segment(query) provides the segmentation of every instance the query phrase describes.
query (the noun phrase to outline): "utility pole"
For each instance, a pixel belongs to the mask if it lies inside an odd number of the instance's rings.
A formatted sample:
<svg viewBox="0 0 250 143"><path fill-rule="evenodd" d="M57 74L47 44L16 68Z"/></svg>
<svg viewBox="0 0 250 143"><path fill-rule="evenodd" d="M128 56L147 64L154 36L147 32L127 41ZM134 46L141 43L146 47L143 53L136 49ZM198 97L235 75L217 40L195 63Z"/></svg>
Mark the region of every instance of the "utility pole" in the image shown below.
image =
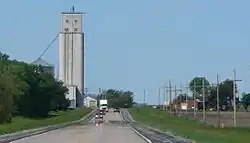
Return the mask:
<svg viewBox="0 0 250 143"><path fill-rule="evenodd" d="M101 91L102 99L106 99L106 89L101 89Z"/></svg>
<svg viewBox="0 0 250 143"><path fill-rule="evenodd" d="M220 105L219 92L220 92L219 89L220 84L219 81L219 76L217 73L217 127L220 128Z"/></svg>
<svg viewBox="0 0 250 143"><path fill-rule="evenodd" d="M176 115L177 111L179 111L178 108L179 101L182 99L178 99L178 95L177 92L178 92L182 93L182 89L177 89L177 88L176 84L174 87L174 95L175 93L174 102L175 100L174 105L174 110Z"/></svg>
<svg viewBox="0 0 250 143"><path fill-rule="evenodd" d="M171 112L174 111L174 114L177 113L177 108L176 110L177 107L176 102L178 102L177 95L178 97L177 92L177 91L181 91L183 89L177 89L176 85L175 85L173 90L172 87L173 89L171 82L169 82L169 87L167 87L167 92L169 92L170 100L170 109ZM173 102L172 101L172 92L174 92L174 95ZM172 104L174 105L172 106L171 107Z"/></svg>
<svg viewBox="0 0 250 143"><path fill-rule="evenodd" d="M176 115L177 109L177 107L176 103L178 102L177 95L177 88L175 84L174 89L174 101L173 99L174 107L174 115Z"/></svg>
<svg viewBox="0 0 250 143"><path fill-rule="evenodd" d="M102 97L101 92L101 88L99 88L99 93L100 99L102 98L101 95Z"/></svg>
<svg viewBox="0 0 250 143"><path fill-rule="evenodd" d="M186 118L188 118L188 100L189 86L189 82L187 80L186 87Z"/></svg>
<svg viewBox="0 0 250 143"><path fill-rule="evenodd" d="M196 101L197 103L196 98L196 82L194 79L193 83L194 81L194 88L193 101L193 105L194 109L193 114L194 112L193 116L194 114L194 119L196 119Z"/></svg>
<svg viewBox="0 0 250 143"><path fill-rule="evenodd" d="M163 89L163 110L165 110L166 104L165 106L166 100L166 88L164 84Z"/></svg>
<svg viewBox="0 0 250 143"><path fill-rule="evenodd" d="M243 80L238 80L236 77L236 70L234 67L233 74L233 104L234 108L233 119L233 124L235 128L237 126L236 115L236 93L237 95L236 87L236 83L237 81L241 81Z"/></svg>
<svg viewBox="0 0 250 143"><path fill-rule="evenodd" d="M203 122L205 125L206 121L206 113L205 100L205 78L203 78L202 80L202 84L203 98Z"/></svg>
<svg viewBox="0 0 250 143"><path fill-rule="evenodd" d="M146 106L146 90L144 89L143 100L143 104L145 108Z"/></svg>
<svg viewBox="0 0 250 143"><path fill-rule="evenodd" d="M234 107L233 122L235 128L236 126L236 88L235 90L236 82L236 71L234 68L233 75L233 101Z"/></svg>
<svg viewBox="0 0 250 143"><path fill-rule="evenodd" d="M101 88L100 87L98 93L99 93L98 97L99 95L98 99L99 99L97 102L98 102L98 108L100 105L100 98L101 100L102 98Z"/></svg>
<svg viewBox="0 0 250 143"><path fill-rule="evenodd" d="M107 97L106 90L105 88L103 92L105 93L104 96L105 101Z"/></svg>
<svg viewBox="0 0 250 143"><path fill-rule="evenodd" d="M172 84L170 79L169 83L169 87L167 87L167 91L169 91L169 103L170 113L172 113Z"/></svg>
<svg viewBox="0 0 250 143"><path fill-rule="evenodd" d="M105 87L104 92L104 96L105 98L103 99L107 99L107 91L106 93L107 89Z"/></svg>
<svg viewBox="0 0 250 143"><path fill-rule="evenodd" d="M101 89L101 96L102 94L101 99L104 99L105 98L104 89Z"/></svg>
<svg viewBox="0 0 250 143"><path fill-rule="evenodd" d="M181 83L180 88L180 93L181 97L180 101L181 101L179 106L179 110L181 113L182 114L183 114L182 107L181 108L181 103L183 103L183 87ZM180 117L180 112L179 115Z"/></svg>
<svg viewBox="0 0 250 143"><path fill-rule="evenodd" d="M160 95L161 97L161 88L159 88L158 91L158 106L160 107L161 100Z"/></svg>

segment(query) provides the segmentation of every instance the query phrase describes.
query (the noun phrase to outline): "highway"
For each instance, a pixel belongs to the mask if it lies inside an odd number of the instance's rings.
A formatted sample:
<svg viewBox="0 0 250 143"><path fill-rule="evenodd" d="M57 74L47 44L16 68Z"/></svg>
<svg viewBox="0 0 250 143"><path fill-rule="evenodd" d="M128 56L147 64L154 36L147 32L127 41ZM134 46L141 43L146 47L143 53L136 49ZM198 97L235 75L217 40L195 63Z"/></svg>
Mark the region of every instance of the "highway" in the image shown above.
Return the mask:
<svg viewBox="0 0 250 143"><path fill-rule="evenodd" d="M104 123L97 126L94 123L94 119L93 119L86 124L81 124L68 127L52 131L42 134L14 141L11 143L146 143L146 141L139 136L131 129L127 126L123 124L122 125L122 120L119 114L111 111L105 115L104 118Z"/></svg>

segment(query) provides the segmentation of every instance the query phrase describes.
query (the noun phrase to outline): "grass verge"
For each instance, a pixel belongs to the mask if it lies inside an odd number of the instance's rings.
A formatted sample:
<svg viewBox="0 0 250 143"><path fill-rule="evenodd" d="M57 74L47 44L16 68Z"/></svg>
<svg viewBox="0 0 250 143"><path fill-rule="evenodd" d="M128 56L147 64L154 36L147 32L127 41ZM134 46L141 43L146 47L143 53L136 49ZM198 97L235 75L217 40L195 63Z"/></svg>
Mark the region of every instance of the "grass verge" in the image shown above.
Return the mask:
<svg viewBox="0 0 250 143"><path fill-rule="evenodd" d="M51 125L63 123L78 120L80 119L92 110L87 108L81 108L83 109L79 109L64 111L56 112L56 115L51 117L39 119L33 119L21 117L14 117L12 118L12 122L8 124L4 124L0 125L0 135L24 130L37 128L46 126Z"/></svg>
<svg viewBox="0 0 250 143"><path fill-rule="evenodd" d="M159 110L159 109L147 108L143 108L135 109L137 108L132 108L128 110L132 116L135 120L150 126L153 127L157 128L163 131L170 132L171 132L176 135L194 140L198 143L238 143L236 142L243 143L249 143L250 141L250 129L248 128L225 128L221 129L215 128L211 126L203 125L194 121L188 120L178 117L169 115L166 111Z"/></svg>

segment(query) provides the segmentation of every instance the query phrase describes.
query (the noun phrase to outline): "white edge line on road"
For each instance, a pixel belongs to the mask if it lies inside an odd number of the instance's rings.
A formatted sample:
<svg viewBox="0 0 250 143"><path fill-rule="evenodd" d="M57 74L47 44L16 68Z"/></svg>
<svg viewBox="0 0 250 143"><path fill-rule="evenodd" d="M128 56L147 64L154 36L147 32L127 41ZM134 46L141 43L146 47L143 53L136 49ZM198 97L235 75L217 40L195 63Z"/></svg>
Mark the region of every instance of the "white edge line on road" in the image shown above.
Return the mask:
<svg viewBox="0 0 250 143"><path fill-rule="evenodd" d="M149 143L152 143L151 140L150 140L146 137L140 133L135 129L129 125L128 125L130 129L132 129L135 133L141 137Z"/></svg>
<svg viewBox="0 0 250 143"><path fill-rule="evenodd" d="M146 137L140 133L138 131L128 124L126 125L139 136L145 140L146 142L151 143L152 143L151 140L150 140ZM120 111L120 114L122 121L125 121L124 117Z"/></svg>
<svg viewBox="0 0 250 143"><path fill-rule="evenodd" d="M44 135L48 133L55 132L68 127L71 125L67 125L66 127L51 129L53 130L43 131L45 132L41 131L43 132L40 131L32 133L30 133L32 134L24 137L22 137L16 140L10 142L8 143L13 143L17 141L27 140L25 139L29 138L36 137ZM89 115L85 115L87 116L89 116L94 113L90 112ZM0 139L0 143L2 141L5 141L5 139L1 140ZM94 116L91 120L91 121L95 119L95 118ZM79 121L82 119L78 120ZM83 119L82 121L84 121Z"/></svg>

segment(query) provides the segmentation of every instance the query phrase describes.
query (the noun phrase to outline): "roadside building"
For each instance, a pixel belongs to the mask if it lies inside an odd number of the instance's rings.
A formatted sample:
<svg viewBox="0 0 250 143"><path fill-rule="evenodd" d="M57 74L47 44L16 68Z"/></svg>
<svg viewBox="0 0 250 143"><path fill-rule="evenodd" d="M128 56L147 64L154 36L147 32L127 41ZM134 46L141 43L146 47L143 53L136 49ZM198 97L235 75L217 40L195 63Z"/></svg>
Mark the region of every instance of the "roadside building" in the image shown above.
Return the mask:
<svg viewBox="0 0 250 143"><path fill-rule="evenodd" d="M196 108L196 110L197 110L199 106L199 105L203 102L197 99L195 100L186 100L188 101L184 100L173 100L173 102L171 103L175 109L184 110L188 110Z"/></svg>
<svg viewBox="0 0 250 143"><path fill-rule="evenodd" d="M84 101L84 105L89 108L96 108L97 106L97 100L94 95L89 94L85 96Z"/></svg>

